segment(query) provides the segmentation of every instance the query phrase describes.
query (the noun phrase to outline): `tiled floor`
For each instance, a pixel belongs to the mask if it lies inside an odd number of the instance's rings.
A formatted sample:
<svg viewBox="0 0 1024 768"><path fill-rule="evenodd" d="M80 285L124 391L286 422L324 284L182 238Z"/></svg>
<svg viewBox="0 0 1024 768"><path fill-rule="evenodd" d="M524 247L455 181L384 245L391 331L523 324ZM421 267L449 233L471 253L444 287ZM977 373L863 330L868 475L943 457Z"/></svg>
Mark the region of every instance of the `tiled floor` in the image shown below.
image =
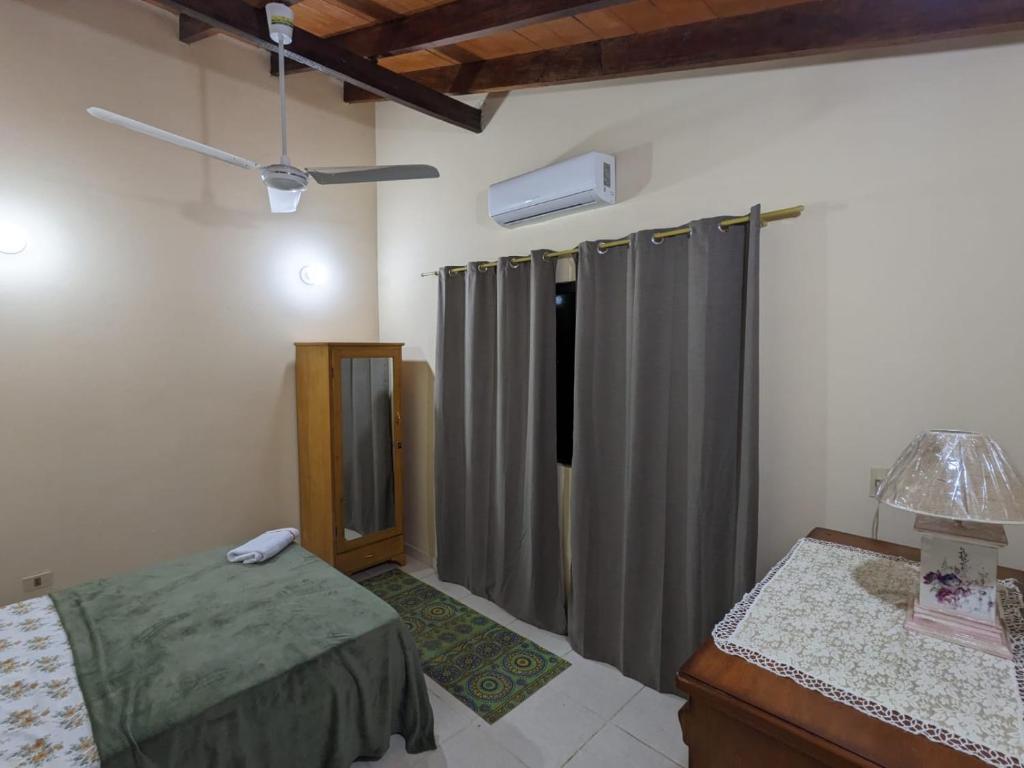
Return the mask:
<svg viewBox="0 0 1024 768"><path fill-rule="evenodd" d="M566 638L518 621L493 603L473 595L460 586L439 581L434 571L427 565L411 560L404 570L571 662L572 666L491 726L428 677L427 682L434 713L438 750L418 755L407 755L402 737L393 736L390 751L378 762L361 761L355 765L379 768L638 768L674 768L687 765L686 748L682 741L677 714L683 699L661 693L623 676L612 666L584 659L572 651Z"/></svg>

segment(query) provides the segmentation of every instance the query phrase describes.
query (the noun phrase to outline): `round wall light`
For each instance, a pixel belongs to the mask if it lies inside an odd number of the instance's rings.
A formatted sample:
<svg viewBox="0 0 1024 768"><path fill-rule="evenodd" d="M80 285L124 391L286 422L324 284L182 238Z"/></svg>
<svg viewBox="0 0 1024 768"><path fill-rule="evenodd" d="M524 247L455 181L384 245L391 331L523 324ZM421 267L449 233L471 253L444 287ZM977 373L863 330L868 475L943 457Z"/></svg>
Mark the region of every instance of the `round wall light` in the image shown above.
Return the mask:
<svg viewBox="0 0 1024 768"><path fill-rule="evenodd" d="M324 284L327 279L327 270L323 265L317 264L310 264L302 266L299 272L299 276L302 282L311 286L319 286Z"/></svg>
<svg viewBox="0 0 1024 768"><path fill-rule="evenodd" d="M27 234L23 228L12 223L4 222L0 224L0 253L11 255L19 254L27 248L28 241Z"/></svg>

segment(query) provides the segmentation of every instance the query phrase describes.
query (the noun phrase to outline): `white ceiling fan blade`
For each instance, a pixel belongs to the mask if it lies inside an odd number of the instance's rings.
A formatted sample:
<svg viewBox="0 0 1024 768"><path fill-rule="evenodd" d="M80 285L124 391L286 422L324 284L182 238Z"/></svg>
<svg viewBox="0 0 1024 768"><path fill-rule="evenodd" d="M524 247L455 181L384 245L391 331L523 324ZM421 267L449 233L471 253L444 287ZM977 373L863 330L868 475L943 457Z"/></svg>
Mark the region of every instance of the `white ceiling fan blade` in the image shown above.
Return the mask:
<svg viewBox="0 0 1024 768"><path fill-rule="evenodd" d="M439 174L438 170L432 166L426 165L395 165L389 166L318 168L306 169L319 184L336 184L438 178Z"/></svg>
<svg viewBox="0 0 1024 768"><path fill-rule="evenodd" d="M98 107L91 107L86 110L91 116L115 125L179 146L242 168L251 170L260 167L255 162L150 125Z"/></svg>

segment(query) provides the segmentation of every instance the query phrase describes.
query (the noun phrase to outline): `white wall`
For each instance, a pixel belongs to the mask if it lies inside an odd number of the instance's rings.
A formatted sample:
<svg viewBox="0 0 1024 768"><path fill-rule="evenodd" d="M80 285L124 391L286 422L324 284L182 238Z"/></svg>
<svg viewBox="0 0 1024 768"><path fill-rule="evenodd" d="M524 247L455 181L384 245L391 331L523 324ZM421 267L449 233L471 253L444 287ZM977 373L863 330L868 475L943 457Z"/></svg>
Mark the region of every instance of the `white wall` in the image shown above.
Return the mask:
<svg viewBox="0 0 1024 768"><path fill-rule="evenodd" d="M512 93L477 137L388 104L377 106L377 162L429 162L438 165L443 178L432 185L381 185L378 194L381 334L405 343L412 373L407 391L408 533L415 548L433 551L431 397L437 284L419 273L439 266L526 252L535 247L563 248L587 238L614 237L642 228L673 225L703 216L744 212L757 201L768 209L803 203L808 207L802 218L771 225L763 234L762 310L760 564L762 572L815 524L866 534L875 507L867 497L870 466L888 466L916 433L929 427L950 426L986 431L998 439L1018 467L1024 468L1024 412L1019 403L1024 367L1023 249L1017 228L1024 172L1024 102L1007 89L1024 66L1024 44L851 61L645 79ZM595 148L618 155L621 204L508 232L488 221L486 207L487 184ZM909 515L883 510L882 537L915 544ZM1024 532L1012 531L1006 563L1024 567Z"/></svg>
<svg viewBox="0 0 1024 768"><path fill-rule="evenodd" d="M16 218L30 230L30 249L16 258L0 255L0 604L22 597L20 577L52 568L58 587L245 538L267 527L296 523L298 516L292 342L299 340L377 340L376 194L371 186L310 189L295 216L271 217L258 177L88 118L85 107L97 104L261 161L273 161L279 148L277 92L263 53L222 37L189 47L177 43L177 18L145 4L120 0L0 0L0 62L5 73L0 131L3 154L0 219ZM296 164L368 164L374 160L374 108L342 105L337 83L309 73L290 79L291 155ZM317 290L299 283L298 269L311 258L328 265L332 282Z"/></svg>

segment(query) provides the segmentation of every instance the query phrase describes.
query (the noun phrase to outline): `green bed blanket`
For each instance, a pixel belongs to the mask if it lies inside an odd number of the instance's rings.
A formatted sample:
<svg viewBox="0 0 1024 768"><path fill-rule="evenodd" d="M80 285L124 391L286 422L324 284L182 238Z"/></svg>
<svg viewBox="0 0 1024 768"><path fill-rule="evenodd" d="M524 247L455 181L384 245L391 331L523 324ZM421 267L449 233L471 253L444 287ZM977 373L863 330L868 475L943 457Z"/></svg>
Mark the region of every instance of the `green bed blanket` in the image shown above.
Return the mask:
<svg viewBox="0 0 1024 768"><path fill-rule="evenodd" d="M176 768L293 768L348 767L355 758L383 756L393 732L404 735L409 753L435 748L432 713L415 643L391 606L309 553L294 544L268 563L247 566L227 563L222 548L144 570L81 585L52 595L68 637L103 768L145 767Z"/></svg>

